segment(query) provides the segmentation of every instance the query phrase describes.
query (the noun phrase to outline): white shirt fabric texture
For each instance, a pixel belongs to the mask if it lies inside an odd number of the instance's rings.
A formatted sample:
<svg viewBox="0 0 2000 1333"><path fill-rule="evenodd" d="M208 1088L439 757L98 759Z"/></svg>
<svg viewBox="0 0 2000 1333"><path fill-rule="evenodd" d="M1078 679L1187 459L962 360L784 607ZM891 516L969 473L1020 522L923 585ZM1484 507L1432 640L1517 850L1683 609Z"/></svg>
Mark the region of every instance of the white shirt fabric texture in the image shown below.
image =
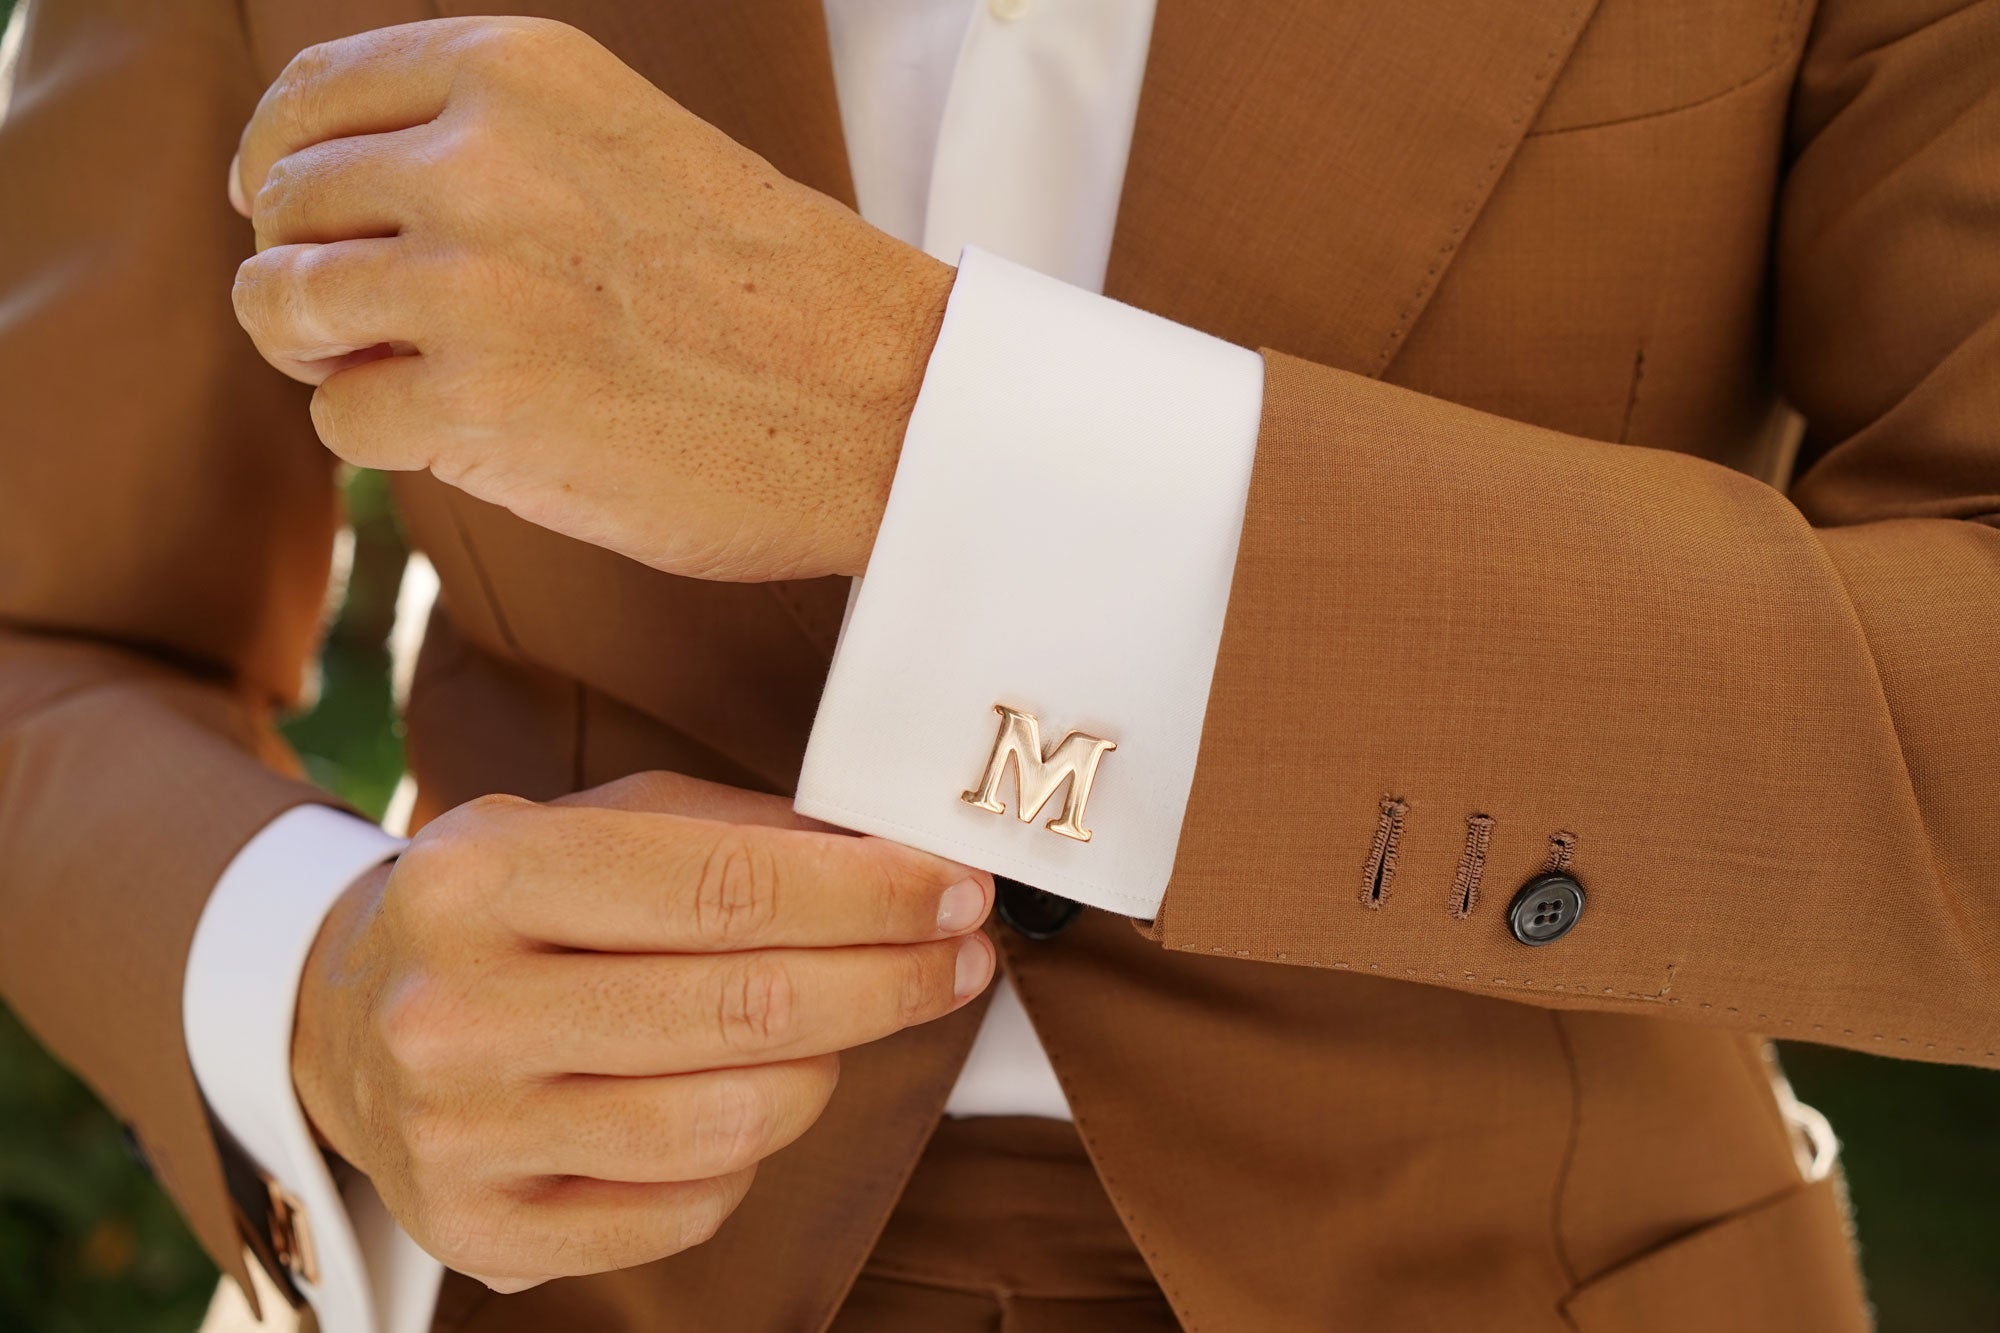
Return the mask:
<svg viewBox="0 0 2000 1333"><path fill-rule="evenodd" d="M856 585L802 771L797 808L839 826L885 836L1105 909L1143 918L1156 911L1178 843L1227 599L1261 409L1262 367L1257 355L1100 297L1153 19L1153 0L824 0L836 82L859 211L871 223L960 267L866 576ZM402 844L375 826L327 807L302 807L276 818L231 862L203 914L190 954L183 1002L191 1062L209 1106L241 1146L303 1206L317 1252L319 1282L300 1285L327 1333L421 1333L428 1325L442 1271L392 1220L363 1177L335 1182L312 1140L289 1077L289 1040L300 974L321 920L347 885ZM959 800L983 769L1001 703L1036 714L1050 746L1071 728L1113 740L1086 807L1092 841L1075 842L1013 815L995 816ZM1063 1093L1011 986L1001 979L946 1113L1069 1116Z"/></svg>

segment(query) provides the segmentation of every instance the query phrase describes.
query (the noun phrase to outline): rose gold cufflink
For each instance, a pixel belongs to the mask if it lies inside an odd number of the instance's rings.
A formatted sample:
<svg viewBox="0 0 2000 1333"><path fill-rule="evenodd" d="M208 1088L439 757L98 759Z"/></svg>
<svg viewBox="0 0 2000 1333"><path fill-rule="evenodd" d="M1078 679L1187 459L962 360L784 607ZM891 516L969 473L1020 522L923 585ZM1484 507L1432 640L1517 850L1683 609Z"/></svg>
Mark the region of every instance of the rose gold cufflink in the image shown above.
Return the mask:
<svg viewBox="0 0 2000 1333"><path fill-rule="evenodd" d="M1054 833L1082 842L1090 842L1092 834L1081 821L1101 759L1118 746L1113 741L1071 730L1054 746L1044 751L1038 719L1032 714L997 703L993 706L1001 721L977 787L961 793L962 801L996 815L1006 812L998 792L1010 758L1015 769L1017 818L1030 823L1066 781L1068 789L1059 813L1044 826Z"/></svg>

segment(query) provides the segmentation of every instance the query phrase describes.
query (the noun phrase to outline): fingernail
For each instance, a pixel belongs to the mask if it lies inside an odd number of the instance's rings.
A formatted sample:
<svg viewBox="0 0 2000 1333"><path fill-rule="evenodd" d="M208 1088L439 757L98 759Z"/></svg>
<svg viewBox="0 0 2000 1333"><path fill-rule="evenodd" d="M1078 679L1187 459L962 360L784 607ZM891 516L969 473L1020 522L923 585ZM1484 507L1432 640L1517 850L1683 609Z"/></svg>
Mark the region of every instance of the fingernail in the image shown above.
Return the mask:
<svg viewBox="0 0 2000 1333"><path fill-rule="evenodd" d="M240 176L240 154L232 157L228 174L227 188L229 200L234 210L248 217L250 210L244 197Z"/></svg>
<svg viewBox="0 0 2000 1333"><path fill-rule="evenodd" d="M992 964L990 952L981 937L975 935L964 940L956 957L955 976L955 996L960 999L968 998L978 993L985 985L990 975Z"/></svg>
<svg viewBox="0 0 2000 1333"><path fill-rule="evenodd" d="M937 915L937 927L942 933L955 933L976 924L984 907L984 893L976 881L967 879L953 885L945 891L940 900Z"/></svg>

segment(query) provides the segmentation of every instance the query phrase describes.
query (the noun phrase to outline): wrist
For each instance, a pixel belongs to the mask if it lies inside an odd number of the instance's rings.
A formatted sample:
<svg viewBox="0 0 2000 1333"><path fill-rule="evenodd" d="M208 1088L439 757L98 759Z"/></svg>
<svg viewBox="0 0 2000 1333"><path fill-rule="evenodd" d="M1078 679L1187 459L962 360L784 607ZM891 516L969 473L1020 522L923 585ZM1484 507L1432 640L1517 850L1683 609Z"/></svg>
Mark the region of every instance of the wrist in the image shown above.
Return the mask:
<svg viewBox="0 0 2000 1333"><path fill-rule="evenodd" d="M356 1057L352 1012L372 986L358 946L376 913L394 862L385 862L356 879L333 905L317 933L301 977L291 1046L291 1072L294 1089L315 1140L358 1165L359 1136L354 1113Z"/></svg>
<svg viewBox="0 0 2000 1333"><path fill-rule="evenodd" d="M857 429L856 466L849 490L851 501L834 514L826 540L827 566L833 573L857 577L864 572L881 523L900 458L904 438L940 329L957 271L950 266L913 250L909 276L882 299L883 329L876 380L882 389L864 404Z"/></svg>

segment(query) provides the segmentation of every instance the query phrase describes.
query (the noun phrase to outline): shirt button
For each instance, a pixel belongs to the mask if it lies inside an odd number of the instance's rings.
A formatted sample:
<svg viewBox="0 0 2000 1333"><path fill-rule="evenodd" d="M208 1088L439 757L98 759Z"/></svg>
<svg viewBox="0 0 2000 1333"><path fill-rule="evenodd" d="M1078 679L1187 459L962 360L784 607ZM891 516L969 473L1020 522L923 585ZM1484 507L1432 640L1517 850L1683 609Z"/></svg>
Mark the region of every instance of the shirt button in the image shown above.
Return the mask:
<svg viewBox="0 0 2000 1333"><path fill-rule="evenodd" d="M1584 909L1586 896L1580 883L1568 874L1550 873L1532 878L1514 897L1508 910L1508 919L1511 932L1518 941L1528 946L1540 946L1562 938L1574 928Z"/></svg>
<svg viewBox="0 0 2000 1333"><path fill-rule="evenodd" d="M1003 23L1013 22L1027 15L1032 8L1033 0L988 0L988 9L991 16L996 20Z"/></svg>
<svg viewBox="0 0 2000 1333"><path fill-rule="evenodd" d="M1017 933L1030 940L1048 940L1060 933L1081 913L1082 904L1032 887L1012 879L996 876L996 913L1003 922Z"/></svg>

